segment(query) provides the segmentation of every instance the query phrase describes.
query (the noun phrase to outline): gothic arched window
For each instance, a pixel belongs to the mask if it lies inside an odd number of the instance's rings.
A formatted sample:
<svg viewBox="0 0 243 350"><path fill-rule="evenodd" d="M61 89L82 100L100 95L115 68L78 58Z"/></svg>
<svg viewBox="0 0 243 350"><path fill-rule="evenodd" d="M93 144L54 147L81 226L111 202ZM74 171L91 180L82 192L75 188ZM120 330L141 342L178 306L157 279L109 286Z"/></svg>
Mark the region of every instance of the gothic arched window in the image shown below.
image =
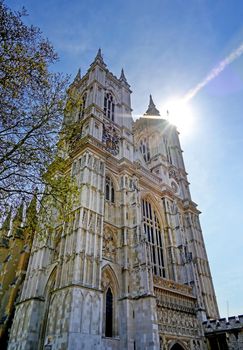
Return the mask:
<svg viewBox="0 0 243 350"><path fill-rule="evenodd" d="M169 147L167 138L164 138L164 142L165 146L167 159L169 162L170 163L172 164L172 159L171 155L170 146Z"/></svg>
<svg viewBox="0 0 243 350"><path fill-rule="evenodd" d="M113 97L111 93L106 93L104 99L104 112L106 117L111 120L114 121L114 116L115 106Z"/></svg>
<svg viewBox="0 0 243 350"><path fill-rule="evenodd" d="M150 254L153 271L154 274L161 277L165 277L165 269L163 253L162 232L158 218L155 211L152 206L148 201L144 200L142 202L143 226L146 236L149 243Z"/></svg>
<svg viewBox="0 0 243 350"><path fill-rule="evenodd" d="M150 152L148 142L146 138L144 138L144 139L140 141L140 151L142 154L144 158L144 159L146 162L150 160Z"/></svg>
<svg viewBox="0 0 243 350"><path fill-rule="evenodd" d="M105 199L111 202L112 203L116 202L115 201L115 195L114 186L112 181L110 177L108 176L106 176L105 193Z"/></svg>
<svg viewBox="0 0 243 350"><path fill-rule="evenodd" d="M113 333L113 295L110 287L107 291L106 294L106 302L105 321L105 336L108 337L112 337Z"/></svg>
<svg viewBox="0 0 243 350"><path fill-rule="evenodd" d="M79 114L79 120L83 118L86 105L87 93L84 93L81 99L81 102Z"/></svg>

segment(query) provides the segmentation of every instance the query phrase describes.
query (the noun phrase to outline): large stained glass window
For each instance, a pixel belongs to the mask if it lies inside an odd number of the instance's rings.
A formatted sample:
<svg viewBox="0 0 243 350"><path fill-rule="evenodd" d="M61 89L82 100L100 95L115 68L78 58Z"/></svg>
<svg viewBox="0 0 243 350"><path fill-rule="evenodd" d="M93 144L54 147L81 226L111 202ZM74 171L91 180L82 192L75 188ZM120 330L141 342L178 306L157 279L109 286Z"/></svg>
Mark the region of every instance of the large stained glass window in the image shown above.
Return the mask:
<svg viewBox="0 0 243 350"><path fill-rule="evenodd" d="M113 97L111 93L106 93L104 99L104 112L107 118L113 121L114 121L114 118L115 106Z"/></svg>
<svg viewBox="0 0 243 350"><path fill-rule="evenodd" d="M165 268L163 252L163 247L162 232L158 218L154 209L150 202L143 200L142 203L143 225L143 228L149 243L149 247L152 267L153 269L153 273L158 276L165 278L166 277L165 272Z"/></svg>

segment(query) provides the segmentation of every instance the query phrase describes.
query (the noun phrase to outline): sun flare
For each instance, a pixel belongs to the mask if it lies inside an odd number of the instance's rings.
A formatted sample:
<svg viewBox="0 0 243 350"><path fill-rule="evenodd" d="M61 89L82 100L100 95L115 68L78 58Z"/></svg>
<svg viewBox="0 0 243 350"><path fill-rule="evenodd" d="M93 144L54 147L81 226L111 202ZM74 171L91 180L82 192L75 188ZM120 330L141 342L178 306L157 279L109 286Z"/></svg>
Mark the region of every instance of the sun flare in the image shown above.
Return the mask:
<svg viewBox="0 0 243 350"><path fill-rule="evenodd" d="M192 109L189 103L184 99L177 99L175 98L170 100L165 104L166 118L169 122L177 127L178 131L184 134L186 134L191 133L193 125L193 116Z"/></svg>

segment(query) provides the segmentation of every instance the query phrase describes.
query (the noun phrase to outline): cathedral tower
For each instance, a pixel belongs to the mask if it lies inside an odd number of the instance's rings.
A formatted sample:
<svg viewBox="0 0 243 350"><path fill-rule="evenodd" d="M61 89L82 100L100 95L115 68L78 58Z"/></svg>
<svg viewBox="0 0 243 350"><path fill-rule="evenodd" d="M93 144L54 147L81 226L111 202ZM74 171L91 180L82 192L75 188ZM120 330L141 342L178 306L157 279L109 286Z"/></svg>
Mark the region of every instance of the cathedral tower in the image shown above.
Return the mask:
<svg viewBox="0 0 243 350"><path fill-rule="evenodd" d="M177 130L160 116L151 96L148 109L144 115L134 123L131 115L130 88L122 69L119 79L109 71L99 50L94 60L84 77L79 71L69 90L68 107L74 97L80 101L71 108L65 108L64 125L78 124L78 131L74 141L61 151L70 166L69 171L78 184L79 200L74 210L74 219L56 227L56 235L42 241L35 237L23 290L16 311L10 338L9 349L92 349L133 350L152 349L205 349L203 330L201 324L203 320L219 316L199 220L199 211L191 198Z"/></svg>

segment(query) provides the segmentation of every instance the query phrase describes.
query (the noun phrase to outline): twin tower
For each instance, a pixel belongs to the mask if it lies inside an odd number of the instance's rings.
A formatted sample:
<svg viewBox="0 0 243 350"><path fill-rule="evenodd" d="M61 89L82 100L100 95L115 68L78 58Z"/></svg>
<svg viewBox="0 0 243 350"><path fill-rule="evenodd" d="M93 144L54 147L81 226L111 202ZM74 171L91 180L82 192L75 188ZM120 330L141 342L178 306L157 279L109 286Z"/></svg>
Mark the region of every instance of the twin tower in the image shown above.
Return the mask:
<svg viewBox="0 0 243 350"><path fill-rule="evenodd" d="M63 153L67 159L68 173L75 177L78 187L79 197L72 222L64 222L56 227L56 234L43 241L37 235L34 239L24 285L17 305L10 336L9 349L36 350L48 349L57 350L160 350L207 349L202 324L207 318L218 318L218 310L199 219L199 211L196 204L192 201L177 130L161 117L150 96L149 106L144 116L133 122L130 98L131 90L123 71L119 79L109 71L99 50L95 59L84 76L77 75L69 90L69 98L75 95L81 102L71 109L66 109L64 124L78 123L78 135Z"/></svg>

